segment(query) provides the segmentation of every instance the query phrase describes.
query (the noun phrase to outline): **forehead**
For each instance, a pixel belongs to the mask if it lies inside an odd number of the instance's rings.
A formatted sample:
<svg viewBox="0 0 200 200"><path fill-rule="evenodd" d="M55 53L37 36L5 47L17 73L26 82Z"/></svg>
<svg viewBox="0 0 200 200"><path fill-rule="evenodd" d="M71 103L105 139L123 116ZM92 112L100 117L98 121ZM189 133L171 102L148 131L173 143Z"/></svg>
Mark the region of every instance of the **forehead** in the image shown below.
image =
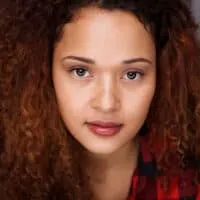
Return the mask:
<svg viewBox="0 0 200 200"><path fill-rule="evenodd" d="M118 10L110 11L97 8L90 7L88 8L84 8L78 11L72 21L64 26L63 33L61 40L57 44L58 49L60 49L60 53L65 54L77 54L82 56L91 57L96 60L112 60L114 57L117 63L117 59L121 60L128 59L133 56L138 57L136 56L154 57L154 44L151 35L144 26L137 18L136 16L130 13L124 11Z"/></svg>

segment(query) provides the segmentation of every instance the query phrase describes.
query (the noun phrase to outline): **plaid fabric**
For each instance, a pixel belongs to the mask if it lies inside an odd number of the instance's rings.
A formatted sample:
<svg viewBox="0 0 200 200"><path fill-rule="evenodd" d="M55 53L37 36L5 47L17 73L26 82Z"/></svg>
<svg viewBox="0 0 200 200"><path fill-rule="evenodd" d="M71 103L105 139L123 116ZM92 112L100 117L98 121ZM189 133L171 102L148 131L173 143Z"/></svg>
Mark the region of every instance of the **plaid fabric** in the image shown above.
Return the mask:
<svg viewBox="0 0 200 200"><path fill-rule="evenodd" d="M157 174L156 164L149 150L147 143L147 139L144 135L141 138L140 152L139 156L138 167L132 178L132 185L130 193L128 200L200 200L200 193L197 198L197 188L194 183L194 178L195 172L191 170L186 171L182 177L169 177L169 181L170 185L168 192L164 191L161 186L161 182L163 177Z"/></svg>

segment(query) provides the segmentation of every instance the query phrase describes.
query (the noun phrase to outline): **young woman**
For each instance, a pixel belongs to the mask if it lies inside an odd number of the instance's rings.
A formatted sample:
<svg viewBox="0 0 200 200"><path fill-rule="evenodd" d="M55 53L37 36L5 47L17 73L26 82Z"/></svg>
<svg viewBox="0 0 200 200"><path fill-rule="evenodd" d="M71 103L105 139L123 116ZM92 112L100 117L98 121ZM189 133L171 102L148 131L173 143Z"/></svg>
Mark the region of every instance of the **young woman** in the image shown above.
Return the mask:
<svg viewBox="0 0 200 200"><path fill-rule="evenodd" d="M17 1L13 0L0 9L0 100L0 136L1 141L0 168L0 198L6 200L10 199L23 200L37 199L82 200L127 200L140 199L144 200L183 199L195 199L197 195L198 165L199 149L197 145L200 137L199 117L200 109L200 87L198 46L195 37L196 26L188 9L181 0L126 0L122 1L102 0L43 0L25 0Z"/></svg>

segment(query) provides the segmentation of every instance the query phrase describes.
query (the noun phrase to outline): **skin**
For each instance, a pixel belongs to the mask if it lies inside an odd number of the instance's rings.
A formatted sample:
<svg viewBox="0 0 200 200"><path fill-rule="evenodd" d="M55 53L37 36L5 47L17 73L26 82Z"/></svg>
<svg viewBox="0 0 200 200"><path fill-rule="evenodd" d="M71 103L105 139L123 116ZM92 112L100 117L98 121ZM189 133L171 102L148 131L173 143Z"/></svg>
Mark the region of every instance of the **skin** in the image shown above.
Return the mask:
<svg viewBox="0 0 200 200"><path fill-rule="evenodd" d="M53 58L53 66L52 75L57 99L61 115L66 126L75 139L83 146L86 151L88 168L89 174L93 177L92 182L94 192L98 199L126 199L130 185L130 181L133 171L136 167L138 150L138 141L137 134L146 119L155 91L156 81L156 56L154 43L150 34L133 14L119 10L109 11L92 7L82 9L78 12L72 21L64 26L62 38L56 43ZM95 120L110 121L123 124L120 132L113 136L108 137L96 135L88 129L87 123ZM97 174L101 174L100 178Z"/></svg>

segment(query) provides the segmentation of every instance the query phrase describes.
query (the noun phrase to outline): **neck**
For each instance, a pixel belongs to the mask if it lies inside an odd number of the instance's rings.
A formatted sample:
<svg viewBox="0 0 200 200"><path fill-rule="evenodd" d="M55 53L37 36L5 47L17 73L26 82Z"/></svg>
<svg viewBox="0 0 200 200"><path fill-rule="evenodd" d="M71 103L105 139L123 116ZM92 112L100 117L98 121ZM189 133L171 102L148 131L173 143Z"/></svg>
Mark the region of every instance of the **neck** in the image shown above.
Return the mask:
<svg viewBox="0 0 200 200"><path fill-rule="evenodd" d="M120 172L129 170L129 169L133 171L137 166L137 160L139 149L139 143L138 138L135 138L135 139L131 141L123 146L117 151L109 155L95 155L87 152L87 166L88 172L90 177L96 178L97 180L102 179L104 180L112 174L119 173L120 170ZM100 175L100 177L97 176Z"/></svg>

